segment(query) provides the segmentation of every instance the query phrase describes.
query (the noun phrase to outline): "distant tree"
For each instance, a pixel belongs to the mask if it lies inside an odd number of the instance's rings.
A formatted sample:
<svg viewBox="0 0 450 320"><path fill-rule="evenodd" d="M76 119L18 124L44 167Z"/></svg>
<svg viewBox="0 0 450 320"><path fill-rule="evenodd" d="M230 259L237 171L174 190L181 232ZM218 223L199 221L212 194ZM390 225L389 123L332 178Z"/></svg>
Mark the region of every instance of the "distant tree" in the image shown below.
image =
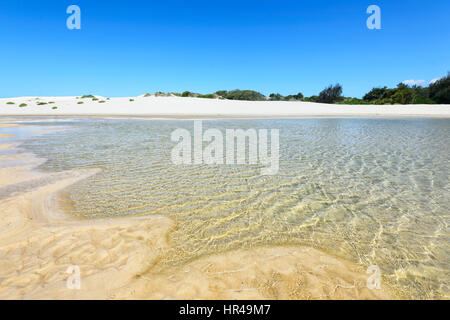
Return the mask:
<svg viewBox="0 0 450 320"><path fill-rule="evenodd" d="M191 97L194 95L192 93L188 91L184 91L181 95L181 97Z"/></svg>
<svg viewBox="0 0 450 320"><path fill-rule="evenodd" d="M289 95L285 97L284 96L284 100L289 101L300 101L304 98L303 94L299 92L298 94L294 95Z"/></svg>
<svg viewBox="0 0 450 320"><path fill-rule="evenodd" d="M400 89L406 89L410 88L408 85L402 82L398 84L397 83L397 88Z"/></svg>
<svg viewBox="0 0 450 320"><path fill-rule="evenodd" d="M296 100L302 100L304 97L302 93L300 91L298 94L294 96Z"/></svg>
<svg viewBox="0 0 450 320"><path fill-rule="evenodd" d="M371 102L373 101L382 99L386 97L389 89L386 86L382 88L374 88L366 94L364 95L363 100L367 102Z"/></svg>
<svg viewBox="0 0 450 320"><path fill-rule="evenodd" d="M220 90L214 93L218 95L218 96L225 97L227 95L228 91L224 90Z"/></svg>
<svg viewBox="0 0 450 320"><path fill-rule="evenodd" d="M393 104L412 104L414 100L415 95L413 90L407 86L400 86L395 90L397 91L393 94L391 99Z"/></svg>
<svg viewBox="0 0 450 320"><path fill-rule="evenodd" d="M280 101L284 99L284 98L281 94L277 93L278 94L273 93L269 95L269 99L272 101Z"/></svg>
<svg viewBox="0 0 450 320"><path fill-rule="evenodd" d="M324 103L334 103L338 102L342 100L342 94L343 90L341 84L337 84L333 86L331 85L323 90L319 95L319 102Z"/></svg>
<svg viewBox="0 0 450 320"><path fill-rule="evenodd" d="M450 102L450 73L449 71L448 75L433 83L429 86L429 92L430 98L434 101L439 104L449 104Z"/></svg>
<svg viewBox="0 0 450 320"><path fill-rule="evenodd" d="M430 97L430 88L428 87L424 87L415 85L410 88L414 91L415 95L415 97L421 98L425 99Z"/></svg>
<svg viewBox="0 0 450 320"><path fill-rule="evenodd" d="M421 96L415 96L415 97L412 103L415 104L435 104L436 102L429 98L419 97Z"/></svg>

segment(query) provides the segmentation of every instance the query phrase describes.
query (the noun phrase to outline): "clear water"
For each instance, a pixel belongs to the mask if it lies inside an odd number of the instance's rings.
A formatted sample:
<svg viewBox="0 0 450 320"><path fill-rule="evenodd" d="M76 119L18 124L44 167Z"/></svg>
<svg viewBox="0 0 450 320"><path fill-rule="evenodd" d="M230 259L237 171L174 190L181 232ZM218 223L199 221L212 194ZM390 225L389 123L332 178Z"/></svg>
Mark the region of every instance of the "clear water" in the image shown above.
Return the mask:
<svg viewBox="0 0 450 320"><path fill-rule="evenodd" d="M204 130L211 127L218 128L224 133L226 128L276 128L280 130L280 170L276 176L260 176L260 165L218 166L208 165L174 166L170 157L174 143L170 141L170 133L178 127L193 131L193 120L152 120L88 119L79 121L57 122L58 126L69 126L73 129L34 137L22 146L47 160L41 170L60 171L77 168L102 168L101 173L68 188L60 197L60 203L69 214L91 218L134 215L164 215L174 220L177 226L167 235L172 248L160 264L182 264L201 256L239 248L248 248L263 245L296 244L309 245L365 266L379 265L386 281L394 284L415 298L450 298L450 204L449 170L450 148L450 119L325 119L203 120Z"/></svg>

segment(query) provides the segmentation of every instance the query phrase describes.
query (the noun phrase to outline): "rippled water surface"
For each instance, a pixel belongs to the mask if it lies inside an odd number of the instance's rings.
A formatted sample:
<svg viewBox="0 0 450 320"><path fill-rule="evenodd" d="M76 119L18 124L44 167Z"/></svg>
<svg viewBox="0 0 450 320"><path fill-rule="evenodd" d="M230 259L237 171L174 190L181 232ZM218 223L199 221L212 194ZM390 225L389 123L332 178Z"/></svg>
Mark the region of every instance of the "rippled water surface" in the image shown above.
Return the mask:
<svg viewBox="0 0 450 320"><path fill-rule="evenodd" d="M203 129L218 128L225 134L225 129L275 128L280 130L280 169L276 176L261 176L260 165L210 165L174 166L171 161L171 150L175 144L170 139L171 132L177 128L186 128L193 133L193 120L152 120L88 119L79 121L57 122L58 127L67 126L71 129L34 137L22 146L47 160L41 170L60 171L76 168L102 168L102 172L67 189L60 197L60 202L68 213L92 218L112 216L141 215L164 215L173 219L177 225L168 235L171 249L161 264L181 264L200 256L238 248L247 248L261 245L292 244L310 245L365 266L378 265L386 279L418 298L450 298L450 234L449 230L450 192L448 175L450 154L450 119L327 119L203 120Z"/></svg>

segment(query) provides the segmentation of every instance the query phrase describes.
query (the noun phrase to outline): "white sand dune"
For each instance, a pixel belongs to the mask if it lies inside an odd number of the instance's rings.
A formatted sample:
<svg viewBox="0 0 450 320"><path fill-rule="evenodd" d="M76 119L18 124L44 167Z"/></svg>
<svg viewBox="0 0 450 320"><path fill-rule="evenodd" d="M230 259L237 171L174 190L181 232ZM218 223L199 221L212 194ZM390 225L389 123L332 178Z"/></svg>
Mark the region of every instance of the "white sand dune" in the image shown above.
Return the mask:
<svg viewBox="0 0 450 320"><path fill-rule="evenodd" d="M201 117L209 118L220 117L248 117L252 118L267 117L304 117L327 116L352 117L357 116L366 117L450 117L450 105L336 105L302 102L270 101L240 101L194 98L142 96L137 97L115 98L108 99L98 96L99 101L94 101L89 98L82 99L75 97L32 97L4 98L0 99L0 115L8 116L27 115L74 116L138 116L178 118ZM38 105L39 102L55 102L52 104ZM27 104L26 108L18 106L23 103ZM15 104L6 104L11 101ZM57 109L53 109L56 105Z"/></svg>

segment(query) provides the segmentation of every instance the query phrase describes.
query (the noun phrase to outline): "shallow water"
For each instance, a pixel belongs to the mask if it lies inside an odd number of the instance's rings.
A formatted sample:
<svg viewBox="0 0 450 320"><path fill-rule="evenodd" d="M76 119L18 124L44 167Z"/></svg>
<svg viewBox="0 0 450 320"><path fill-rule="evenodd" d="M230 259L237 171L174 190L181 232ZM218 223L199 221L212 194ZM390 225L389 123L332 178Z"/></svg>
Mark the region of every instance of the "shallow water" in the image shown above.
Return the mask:
<svg viewBox="0 0 450 320"><path fill-rule="evenodd" d="M72 119L65 122L41 121L38 126L68 126L70 130L57 131L28 139L21 147L47 160L40 170L59 171L77 168L102 168L102 172L67 189L60 197L59 202L69 214L91 218L132 215L165 215L176 221L176 227L168 235L171 248L159 266L181 264L204 255L240 248L248 248L262 245L295 244L310 245L365 266L379 265L385 281L393 283L413 298L450 298L450 216L450 191L448 175L450 164L450 119L320 119L203 120L203 129L218 128L225 134L225 129L274 128L280 130L280 169L276 176L261 176L260 165L191 165L177 166L171 163L171 150L176 144L170 140L171 131L183 127L193 133L193 121L181 120Z"/></svg>

